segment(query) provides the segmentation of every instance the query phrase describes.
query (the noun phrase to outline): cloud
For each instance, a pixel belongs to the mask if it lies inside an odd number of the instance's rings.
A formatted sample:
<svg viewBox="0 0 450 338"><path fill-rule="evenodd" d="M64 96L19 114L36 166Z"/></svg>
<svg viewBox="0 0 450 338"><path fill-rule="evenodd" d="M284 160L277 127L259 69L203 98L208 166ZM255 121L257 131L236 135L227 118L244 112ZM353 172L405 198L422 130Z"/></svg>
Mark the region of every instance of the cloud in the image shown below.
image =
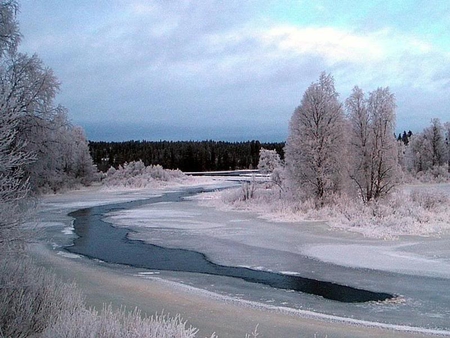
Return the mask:
<svg viewBox="0 0 450 338"><path fill-rule="evenodd" d="M293 110L299 103L304 90L324 70L334 75L338 91L345 97L355 84L369 92L380 86L390 86L407 105L399 106L399 117L404 118L412 111L417 111L417 116L427 116L434 111L420 113L419 109L424 109L427 96L436 99L447 94L450 81L450 54L431 41L388 24L378 24L371 30L359 30L356 26L302 25L270 19L261 14L260 2L224 1L127 1L123 0L95 2L80 0L77 4L48 0L52 5L43 10L27 14L30 26L25 25L23 50L32 52L36 51L55 72L63 84L59 101L68 107L75 122L83 124L113 120L119 123L142 123L158 125L159 131L174 125L179 131L183 128L229 128L239 125L242 130L260 128L267 131L270 125L279 130L285 130ZM432 105L437 113L449 101L444 99ZM27 8L35 8L30 0ZM37 21L43 23L35 28Z"/></svg>

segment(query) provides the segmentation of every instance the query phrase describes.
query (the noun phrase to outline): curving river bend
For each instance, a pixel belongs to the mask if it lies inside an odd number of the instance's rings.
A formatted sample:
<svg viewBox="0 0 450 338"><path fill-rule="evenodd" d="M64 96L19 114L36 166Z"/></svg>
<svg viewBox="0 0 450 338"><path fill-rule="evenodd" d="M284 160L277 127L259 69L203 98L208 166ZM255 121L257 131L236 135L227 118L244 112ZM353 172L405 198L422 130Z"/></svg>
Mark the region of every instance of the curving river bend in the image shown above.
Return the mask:
<svg viewBox="0 0 450 338"><path fill-rule="evenodd" d="M149 204L157 204L161 202L170 202L172 207L180 208L184 197L198 193L199 189L181 192L171 193L145 200L81 209L69 214L75 219L74 226L77 236L72 246L68 247L69 251L109 262L162 271L188 273L193 276L191 285L201 284L206 278L200 276L212 276L216 285L222 283L231 285L229 295L250 293L249 299L265 299L280 305L290 302L287 306L295 308L304 308L321 312L398 325L408 325L435 328L448 329L449 299L446 291L449 284L447 279L410 276L360 269L350 269L317 262L306 262L305 257L295 256L294 259L309 264L315 269L324 268L337 277L330 282L325 278L304 278L266 271L259 271L238 266L234 267L215 263L204 254L191 250L171 249L128 238L132 230L114 227L104 220L106 214L113 211L138 209ZM347 287L338 282L342 273L358 275L367 280L373 280L373 286L368 290L358 287ZM405 301L400 304L379 304L370 300L389 298L400 293ZM352 278L346 278L345 285L361 285L352 283ZM274 253L263 249L262 253L268 253L268 257ZM282 257L286 257L286 253L282 253ZM155 235L160 230L155 229ZM224 281L220 276L226 276Z"/></svg>

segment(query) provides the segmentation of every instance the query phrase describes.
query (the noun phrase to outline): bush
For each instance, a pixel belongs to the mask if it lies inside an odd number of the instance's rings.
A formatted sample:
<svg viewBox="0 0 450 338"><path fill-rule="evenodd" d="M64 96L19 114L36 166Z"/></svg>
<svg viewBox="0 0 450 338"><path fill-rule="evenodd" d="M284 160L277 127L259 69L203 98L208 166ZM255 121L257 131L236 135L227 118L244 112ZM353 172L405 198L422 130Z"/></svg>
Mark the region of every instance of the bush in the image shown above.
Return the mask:
<svg viewBox="0 0 450 338"><path fill-rule="evenodd" d="M179 170L165 170L162 166L158 165L145 166L142 160L125 164L117 169L111 167L105 175L103 182L106 186L120 186L134 188L142 188L155 186L157 184L162 182L177 181L181 181L187 177Z"/></svg>
<svg viewBox="0 0 450 338"><path fill-rule="evenodd" d="M142 316L139 310L135 310L131 312L123 308L115 310L110 305L104 307L100 313L86 310L78 312L74 314L66 313L61 316L57 322L45 330L42 336L44 338L62 337L69 338L89 337L102 338L142 337L161 338L188 338L195 337L198 330L192 327L186 327L186 323L178 316L171 318L165 315L157 315L149 317Z"/></svg>
<svg viewBox="0 0 450 338"><path fill-rule="evenodd" d="M30 260L13 255L2 257L0 264L0 327L2 331L2 336L9 337L26 337L41 333L50 325L58 320L61 314L70 315L84 310L84 305L81 293L76 288L74 284L66 284L59 281L51 274L43 268L36 267Z"/></svg>
<svg viewBox="0 0 450 338"><path fill-rule="evenodd" d="M4 255L0 259L0 337L59 337L74 338L83 337L125 338L129 337L172 338L194 338L198 330L189 326L178 316L172 318L165 315L157 315L150 317L142 316L138 310L129 312L124 309L115 310L110 306L105 306L101 312L87 309L82 294L74 284L63 283L45 269L34 265L29 259L25 259L17 254Z"/></svg>
<svg viewBox="0 0 450 338"><path fill-rule="evenodd" d="M415 177L419 182L426 183L438 183L449 182L450 180L450 174L448 171L448 167L446 166L433 166L433 167L425 171L416 172Z"/></svg>

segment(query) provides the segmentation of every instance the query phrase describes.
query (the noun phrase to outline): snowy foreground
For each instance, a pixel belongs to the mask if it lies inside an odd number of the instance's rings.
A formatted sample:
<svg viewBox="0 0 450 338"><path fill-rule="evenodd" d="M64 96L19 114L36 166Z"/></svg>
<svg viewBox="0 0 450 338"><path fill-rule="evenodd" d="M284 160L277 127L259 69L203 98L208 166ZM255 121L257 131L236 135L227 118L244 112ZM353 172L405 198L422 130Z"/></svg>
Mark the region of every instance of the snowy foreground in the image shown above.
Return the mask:
<svg viewBox="0 0 450 338"><path fill-rule="evenodd" d="M401 332L450 335L450 298L448 291L450 284L450 235L448 231L441 231L430 236L411 236L401 235L389 240L365 237L359 233L332 228L323 221L276 222L261 218L261 213L217 208L217 194L201 194L183 202L153 204L131 210L122 210L108 214L106 219L118 227L126 227L134 230L129 237L165 247L189 249L201 252L214 262L222 265L243 266L335 282L369 290L392 293L398 296L394 301L382 303L348 304L325 300L320 297L274 289L233 279L184 273L134 270L130 273L148 281L169 283L188 293L200 293L227 303L236 302L245 307L254 307L262 310L282 312L290 316L317 318L326 322L345 322L351 325L377 327ZM42 237L50 241L58 254L76 260L80 258L59 249L63 245L69 245L74 237L68 212L81 208L102 204L141 199L159 195L171 189L184 189L187 183L183 186L163 187L156 189L124 189L119 190L96 188L45 197L41 207L39 227L43 229ZM190 185L205 185L211 187L223 187L235 184L216 177L213 179L199 178ZM450 185L443 185L438 188L450 194ZM264 335L264 322L258 330Z"/></svg>

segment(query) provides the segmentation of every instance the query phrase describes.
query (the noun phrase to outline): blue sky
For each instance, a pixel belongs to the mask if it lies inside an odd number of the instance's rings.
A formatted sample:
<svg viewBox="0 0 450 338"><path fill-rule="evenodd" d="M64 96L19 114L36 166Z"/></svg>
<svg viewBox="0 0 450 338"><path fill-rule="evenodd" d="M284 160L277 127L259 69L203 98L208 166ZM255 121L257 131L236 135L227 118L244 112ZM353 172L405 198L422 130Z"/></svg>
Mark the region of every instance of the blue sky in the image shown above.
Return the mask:
<svg viewBox="0 0 450 338"><path fill-rule="evenodd" d="M355 84L368 92L388 85L397 98L397 130L419 132L436 117L450 122L450 4L449 0L331 1L312 0L284 1L144 0L22 0L19 18L23 39L21 51L38 54L55 73L63 85L56 101L67 107L73 123L82 126L91 140L201 140L205 139L283 141L287 136L289 119L306 89L324 71L333 74L341 100L345 100Z"/></svg>

